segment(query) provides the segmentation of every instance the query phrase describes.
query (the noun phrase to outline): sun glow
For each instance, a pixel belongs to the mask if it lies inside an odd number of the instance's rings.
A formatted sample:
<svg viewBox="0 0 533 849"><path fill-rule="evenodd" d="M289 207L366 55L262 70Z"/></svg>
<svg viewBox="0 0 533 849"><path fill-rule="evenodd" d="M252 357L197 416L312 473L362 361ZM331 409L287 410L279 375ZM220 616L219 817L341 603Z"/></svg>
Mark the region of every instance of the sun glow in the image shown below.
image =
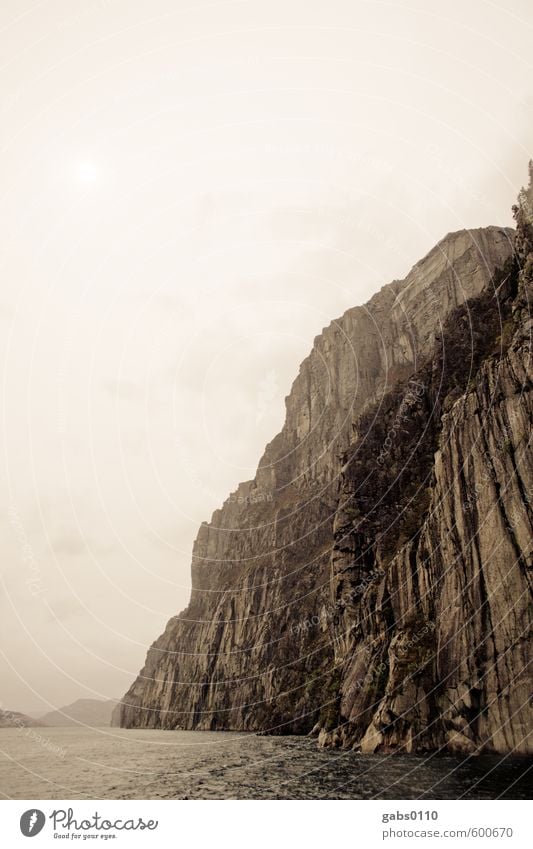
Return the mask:
<svg viewBox="0 0 533 849"><path fill-rule="evenodd" d="M95 163L90 161L86 161L79 164L77 170L77 175L80 182L88 184L97 182L99 174L99 170Z"/></svg>

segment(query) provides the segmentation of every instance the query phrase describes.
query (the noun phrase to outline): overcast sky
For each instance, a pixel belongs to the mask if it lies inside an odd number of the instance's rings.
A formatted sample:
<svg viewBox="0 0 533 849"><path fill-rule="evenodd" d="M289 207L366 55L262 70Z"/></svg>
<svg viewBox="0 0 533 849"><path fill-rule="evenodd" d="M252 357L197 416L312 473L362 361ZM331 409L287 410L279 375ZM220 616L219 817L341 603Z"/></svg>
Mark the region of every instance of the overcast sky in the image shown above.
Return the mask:
<svg viewBox="0 0 533 849"><path fill-rule="evenodd" d="M17 710L44 710L83 697L121 696L142 665L147 647L188 600L191 547L197 528L241 481L252 477L264 446L283 424L284 398L315 335L334 318L407 270L447 232L465 227L511 223L510 210L533 150L532 6L530 0L391 0L244 0L206 3L196 0L3 0L0 19L2 156L0 339L2 375L2 467L0 478L1 599L0 706Z"/></svg>

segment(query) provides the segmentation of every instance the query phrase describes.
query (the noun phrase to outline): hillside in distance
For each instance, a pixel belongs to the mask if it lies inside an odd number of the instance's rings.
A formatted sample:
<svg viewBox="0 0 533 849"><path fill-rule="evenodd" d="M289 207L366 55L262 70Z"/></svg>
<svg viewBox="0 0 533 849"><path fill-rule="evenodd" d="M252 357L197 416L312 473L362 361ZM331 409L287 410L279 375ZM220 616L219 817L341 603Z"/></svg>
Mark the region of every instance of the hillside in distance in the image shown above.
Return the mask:
<svg viewBox="0 0 533 849"><path fill-rule="evenodd" d="M49 712L41 717L42 722L48 726L71 726L78 725L95 727L110 726L112 713L117 704L117 700L103 700L86 698L79 699L72 703L57 710Z"/></svg>
<svg viewBox="0 0 533 849"><path fill-rule="evenodd" d="M45 723L37 719L19 712L4 710L0 710L0 728L14 728L37 727L44 727Z"/></svg>

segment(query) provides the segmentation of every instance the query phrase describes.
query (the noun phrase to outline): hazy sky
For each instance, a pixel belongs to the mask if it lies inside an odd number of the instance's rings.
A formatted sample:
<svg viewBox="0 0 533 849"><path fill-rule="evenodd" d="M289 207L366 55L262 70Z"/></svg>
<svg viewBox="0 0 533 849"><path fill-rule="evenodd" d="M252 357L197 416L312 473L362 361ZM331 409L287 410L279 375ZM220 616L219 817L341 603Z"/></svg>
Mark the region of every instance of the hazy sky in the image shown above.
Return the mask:
<svg viewBox="0 0 533 849"><path fill-rule="evenodd" d="M198 527L241 480L252 477L264 445L283 424L284 398L315 335L334 318L407 270L447 232L465 227L511 223L510 210L533 150L533 8L530 0L391 0L270 0L204 3L199 0L3 0L0 15L2 156L0 336L2 376L2 469L0 475L1 626L0 701L6 709L39 710L83 696L121 696L141 666L148 646L188 600L191 546Z"/></svg>

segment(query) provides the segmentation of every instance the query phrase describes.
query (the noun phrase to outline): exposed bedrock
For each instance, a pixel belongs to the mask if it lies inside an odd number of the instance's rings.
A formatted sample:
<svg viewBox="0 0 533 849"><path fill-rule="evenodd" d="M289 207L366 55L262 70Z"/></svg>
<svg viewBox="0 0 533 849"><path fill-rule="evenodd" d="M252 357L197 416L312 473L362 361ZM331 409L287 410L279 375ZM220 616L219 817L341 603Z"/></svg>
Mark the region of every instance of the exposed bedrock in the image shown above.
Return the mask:
<svg viewBox="0 0 533 849"><path fill-rule="evenodd" d="M284 429L267 446L253 481L244 482L199 530L193 551L191 600L149 650L144 668L115 711L114 724L136 727L258 730L273 733L319 733L322 744L360 746L366 751L447 747L467 752L481 745L498 750L526 749L527 701L527 626L528 622L531 465L527 440L531 417L528 369L528 313L525 280L518 291L518 264L512 257L514 230L492 227L449 234L404 279L387 285L364 306L352 308L322 331L302 365L287 400ZM408 421L409 444L418 445L406 479L398 471L398 452L404 450L401 428ZM445 355L451 329L456 349L451 370ZM393 495L372 511L391 482Z"/></svg>

